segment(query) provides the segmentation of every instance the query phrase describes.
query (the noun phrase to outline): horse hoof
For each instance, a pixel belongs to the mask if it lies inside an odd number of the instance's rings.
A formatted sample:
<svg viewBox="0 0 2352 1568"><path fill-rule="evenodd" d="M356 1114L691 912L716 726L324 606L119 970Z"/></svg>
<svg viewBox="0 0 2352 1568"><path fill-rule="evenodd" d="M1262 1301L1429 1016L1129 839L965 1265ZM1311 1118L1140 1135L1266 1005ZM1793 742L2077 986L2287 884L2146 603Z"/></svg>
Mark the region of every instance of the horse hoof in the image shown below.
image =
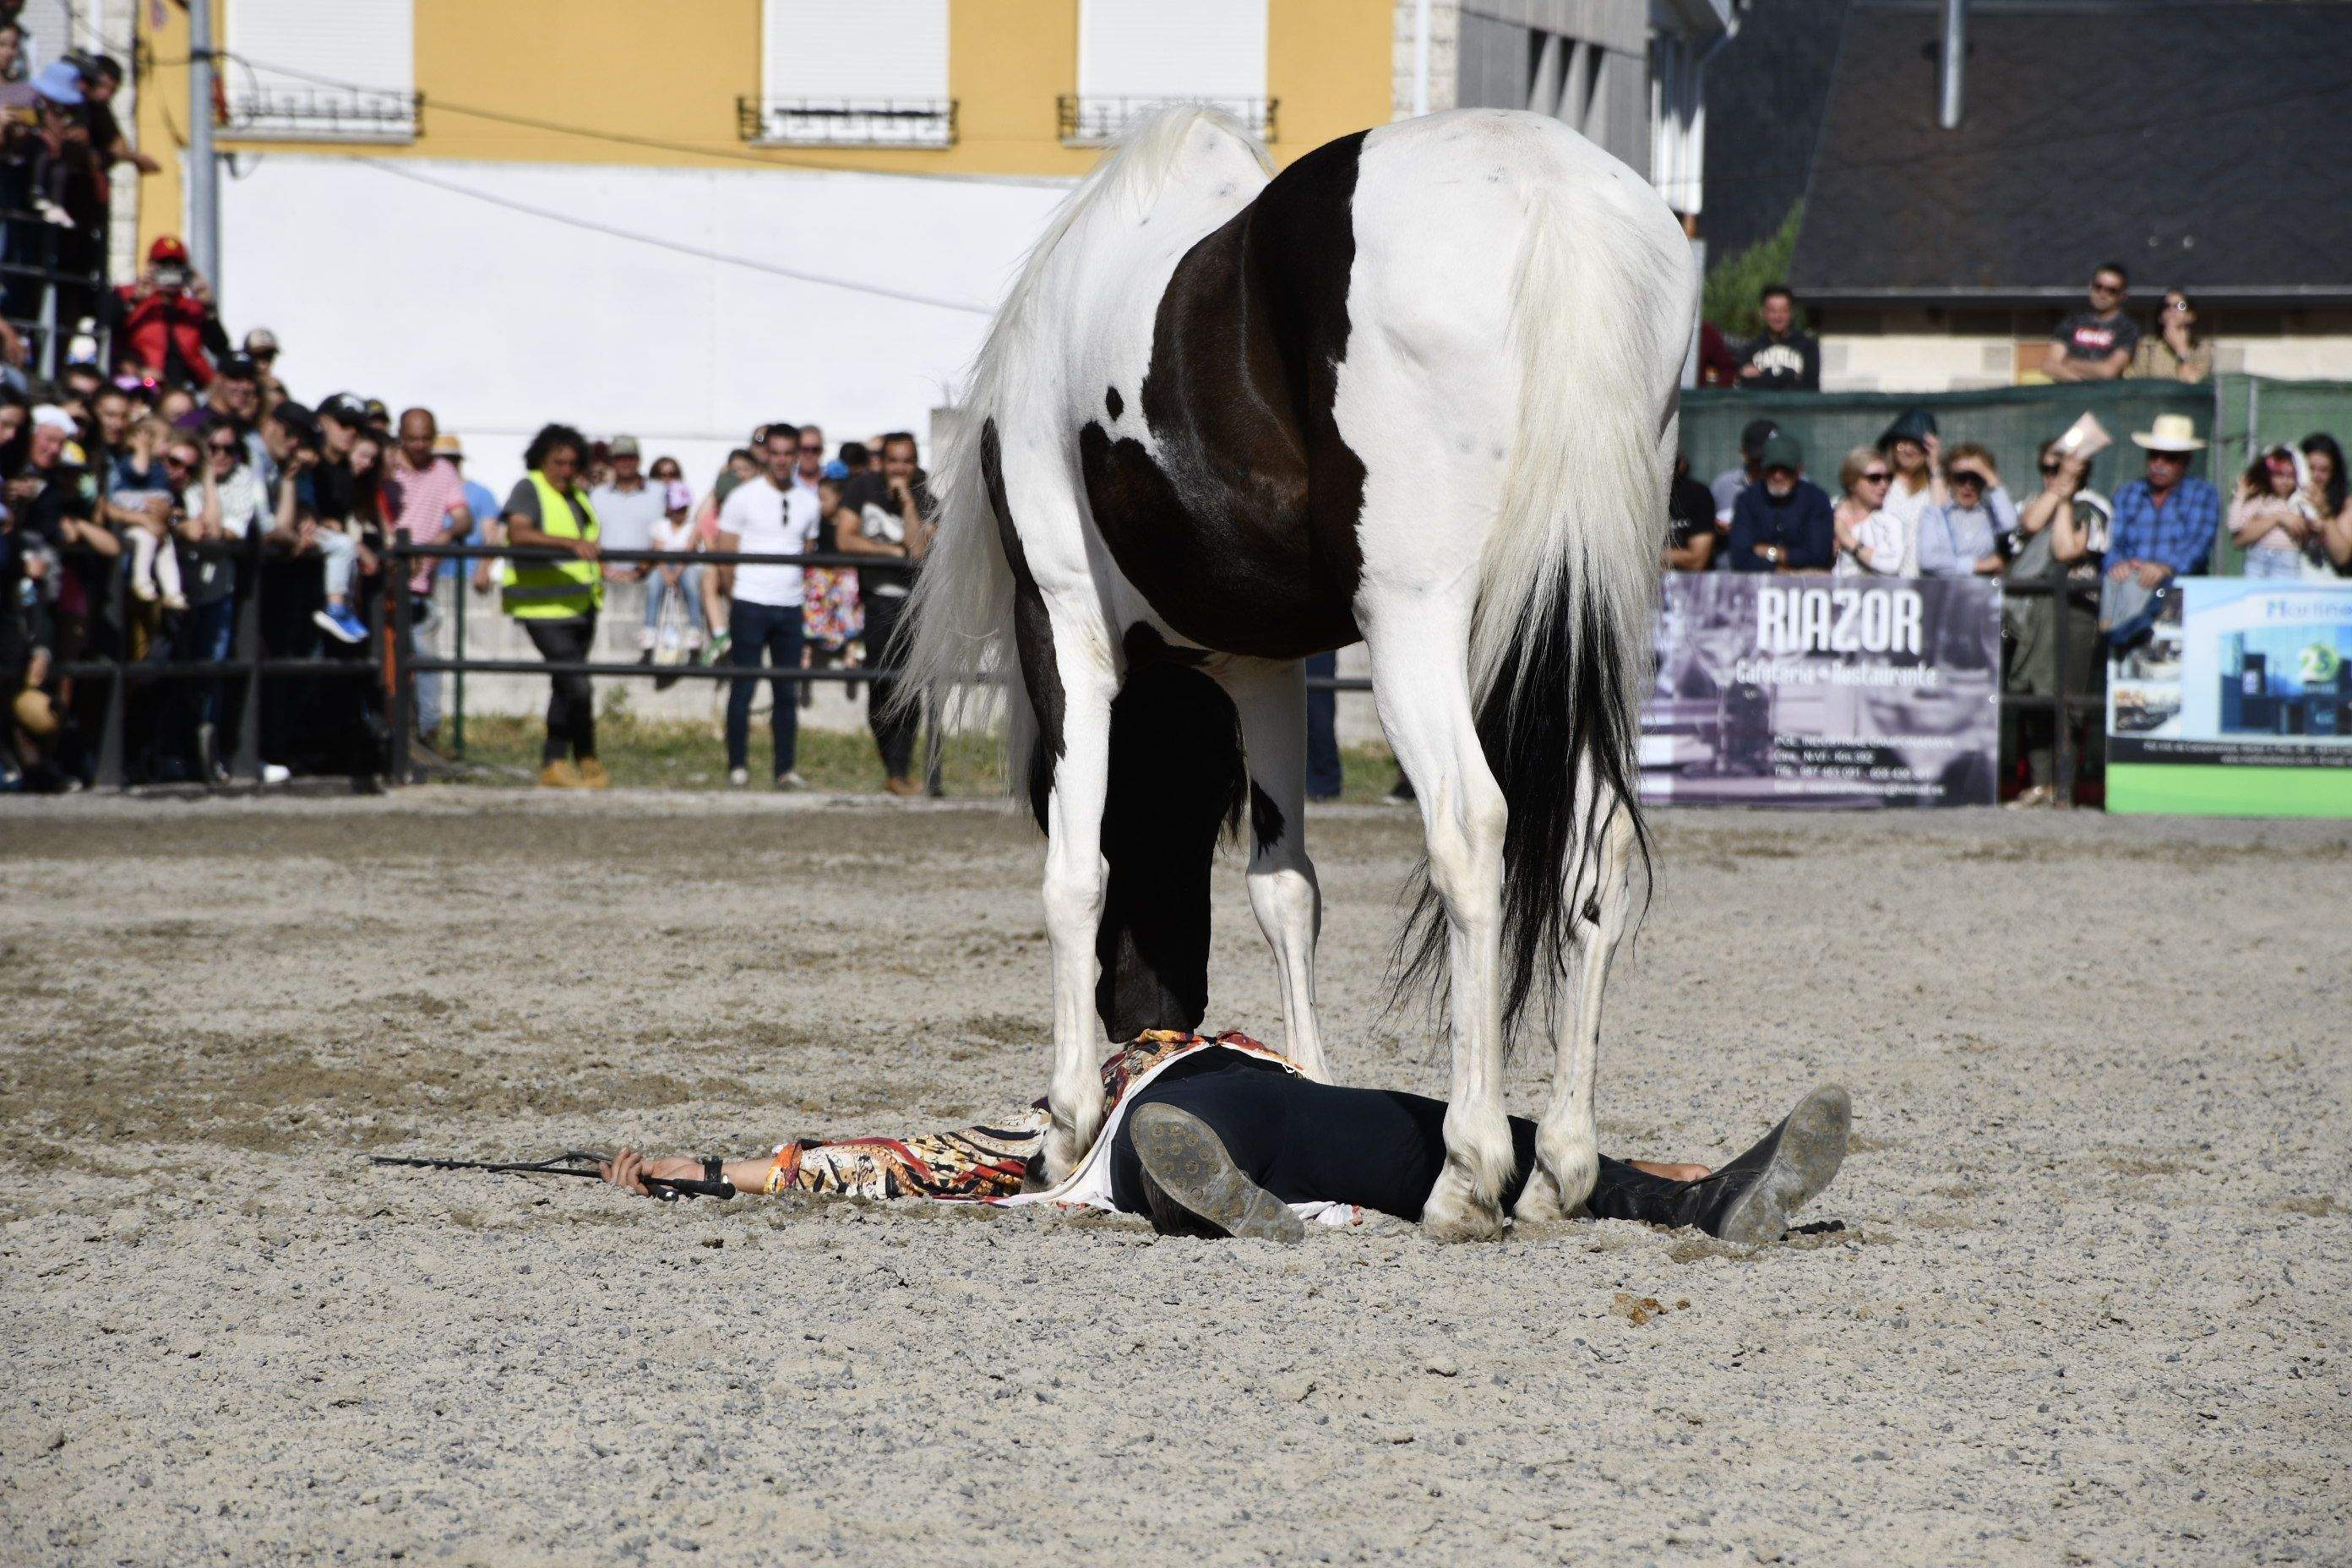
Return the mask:
<svg viewBox="0 0 2352 1568"><path fill-rule="evenodd" d="M1565 1222L1583 1214L1582 1204L1571 1207L1562 1200L1559 1185L1549 1171L1538 1169L1529 1181L1513 1209L1514 1221L1523 1224L1546 1224Z"/></svg>
<svg viewBox="0 0 2352 1568"><path fill-rule="evenodd" d="M1421 1223L1424 1233L1432 1240L1441 1242L1489 1241L1501 1237L1506 1223L1499 1203L1478 1201L1465 1181L1458 1181L1451 1168L1441 1177L1424 1206Z"/></svg>
<svg viewBox="0 0 2352 1568"><path fill-rule="evenodd" d="M1045 1179L1049 1185L1057 1185L1074 1174L1085 1155L1087 1146L1066 1129L1057 1125L1048 1129L1044 1146Z"/></svg>

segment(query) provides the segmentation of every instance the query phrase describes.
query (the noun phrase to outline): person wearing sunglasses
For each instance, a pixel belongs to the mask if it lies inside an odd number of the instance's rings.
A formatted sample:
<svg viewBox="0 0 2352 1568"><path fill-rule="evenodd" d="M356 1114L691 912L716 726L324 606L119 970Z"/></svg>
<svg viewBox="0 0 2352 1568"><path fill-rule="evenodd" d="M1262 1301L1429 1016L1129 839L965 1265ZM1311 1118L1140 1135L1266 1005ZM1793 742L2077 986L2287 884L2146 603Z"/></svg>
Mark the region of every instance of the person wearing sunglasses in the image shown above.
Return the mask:
<svg viewBox="0 0 2352 1568"><path fill-rule="evenodd" d="M2305 490L2306 476L2302 453L2284 442L2263 451L2241 476L2225 521L2231 537L2243 552L2241 574L2251 579L2291 579L2302 577L2304 553L2320 536L2319 518Z"/></svg>
<svg viewBox="0 0 2352 1568"><path fill-rule="evenodd" d="M2017 510L2000 486L1992 454L1981 445L1967 441L1952 447L1944 464L1949 501L1923 517L1917 542L1917 573L1921 576L1953 578L1997 576L2006 562L2000 547L2000 537L2016 531Z"/></svg>
<svg viewBox="0 0 2352 1568"><path fill-rule="evenodd" d="M190 609L182 629L183 658L215 664L228 659L234 644L238 555L246 542L271 529L274 517L267 487L254 468L238 424L228 416L213 416L191 437L180 436L167 456L188 460L173 466L184 519L176 529L182 543L191 547L191 570L184 574ZM196 682L196 760L199 772L207 783L224 783L228 777L218 738L230 731L224 719L238 683L226 679Z"/></svg>
<svg viewBox="0 0 2352 1568"><path fill-rule="evenodd" d="M2066 383L2118 379L2132 363L2142 335L2139 326L2122 310L2128 292L2128 277L2124 266L2109 261L2095 269L2088 289L2088 307L2070 314L2058 322L2042 367L2052 381Z"/></svg>
<svg viewBox="0 0 2352 1568"><path fill-rule="evenodd" d="M2213 372L2213 344L2198 330L2198 315L2192 300L2180 289L2168 289L2158 314L2158 331L2140 340L2130 374L2136 378L2164 380L2193 384L2209 381Z"/></svg>
<svg viewBox="0 0 2352 1568"><path fill-rule="evenodd" d="M1863 446L1850 451L1841 467L1842 497L1832 513L1838 548L1832 573L1836 576L1872 575L1906 576L1912 574L1913 539L1901 521L1884 508L1893 473L1888 460L1875 447Z"/></svg>

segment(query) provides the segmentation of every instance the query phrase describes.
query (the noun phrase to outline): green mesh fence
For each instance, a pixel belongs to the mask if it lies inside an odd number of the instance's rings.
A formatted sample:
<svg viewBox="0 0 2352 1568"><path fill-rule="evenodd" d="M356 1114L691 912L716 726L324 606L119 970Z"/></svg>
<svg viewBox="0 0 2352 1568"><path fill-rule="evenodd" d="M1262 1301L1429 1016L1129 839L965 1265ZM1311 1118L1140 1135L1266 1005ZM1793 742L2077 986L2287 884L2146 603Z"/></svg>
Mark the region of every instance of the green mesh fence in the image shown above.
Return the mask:
<svg viewBox="0 0 2352 1568"><path fill-rule="evenodd" d="M1990 449L2011 496L2021 500L2038 482L2032 459L2041 441L2058 435L2085 411L2095 414L2117 442L2094 461L2092 487L2108 493L2141 470L2140 449L2129 443L2129 432L2147 429L2158 414L2188 414L2202 437L2215 425L2215 388L2147 381L2126 381L2096 384L2043 385L1943 394L1757 394L1695 389L1683 396L1682 440L1695 476L1705 481L1739 463L1738 433L1752 419L1768 416L1801 444L1810 477L1835 494L1837 468L1850 447L1873 443L1903 411L1918 406L1933 413L1945 447L1973 440Z"/></svg>

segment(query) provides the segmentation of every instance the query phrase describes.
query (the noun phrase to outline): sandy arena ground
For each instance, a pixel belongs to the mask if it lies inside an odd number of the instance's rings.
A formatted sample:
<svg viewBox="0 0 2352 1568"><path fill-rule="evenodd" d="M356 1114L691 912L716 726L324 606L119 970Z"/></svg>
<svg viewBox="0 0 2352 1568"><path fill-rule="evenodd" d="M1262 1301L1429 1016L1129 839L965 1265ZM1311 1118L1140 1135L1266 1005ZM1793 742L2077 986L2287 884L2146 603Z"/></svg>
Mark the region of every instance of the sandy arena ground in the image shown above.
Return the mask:
<svg viewBox="0 0 2352 1568"><path fill-rule="evenodd" d="M1603 1142L1615 1153L1719 1161L1824 1079L1854 1090L1856 1148L1807 1235L1756 1253L1615 1223L1441 1249L1403 1230L1315 1235L1302 1249L1156 1240L1140 1222L760 1200L665 1207L581 1184L370 1170L360 1150L527 1154L631 1140L675 1151L950 1124L1042 1091L1048 1005L1033 836L1000 811L759 797L554 798L422 790L388 801L4 803L0 822L0 1561L7 1563L761 1562L801 1556L971 1563L1409 1562L2217 1563L2352 1560L2352 1240L2344 1219L2352 1089L2352 833L2341 825L2204 824L2004 814L1668 816L1658 897L1635 962L1620 971L1602 1069ZM1443 1068L1416 1019L1382 1016L1379 979L1416 831L1409 816L1366 808L1315 821L1328 908L1320 985L1343 1076L1438 1091ZM1235 871L1221 891L1213 1019L1279 1038L1273 981ZM1538 1063L1520 1060L1514 1109L1538 1105Z"/></svg>

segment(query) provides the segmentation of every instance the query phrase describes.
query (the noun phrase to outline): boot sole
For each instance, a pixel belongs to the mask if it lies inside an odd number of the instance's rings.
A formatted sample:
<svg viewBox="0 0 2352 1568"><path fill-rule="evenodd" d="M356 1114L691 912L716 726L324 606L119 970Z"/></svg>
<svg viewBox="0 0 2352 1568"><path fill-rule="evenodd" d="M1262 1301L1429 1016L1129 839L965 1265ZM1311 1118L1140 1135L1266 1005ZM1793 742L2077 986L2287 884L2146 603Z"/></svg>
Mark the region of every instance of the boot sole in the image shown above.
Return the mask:
<svg viewBox="0 0 2352 1568"><path fill-rule="evenodd" d="M1852 1112L1849 1093L1841 1086L1828 1084L1811 1092L1789 1116L1766 1171L1727 1213L1717 1234L1721 1239L1741 1245L1758 1245L1779 1241L1786 1232L1790 1215L1828 1186L1841 1166L1849 1143Z"/></svg>
<svg viewBox="0 0 2352 1568"><path fill-rule="evenodd" d="M1163 1203L1221 1235L1233 1238L1297 1244L1305 1238L1305 1225L1284 1203L1243 1174L1212 1129L1194 1115L1171 1106L1154 1104L1139 1108L1130 1121L1129 1135L1139 1158L1156 1229L1171 1233L1165 1221L1177 1217L1160 1213Z"/></svg>

